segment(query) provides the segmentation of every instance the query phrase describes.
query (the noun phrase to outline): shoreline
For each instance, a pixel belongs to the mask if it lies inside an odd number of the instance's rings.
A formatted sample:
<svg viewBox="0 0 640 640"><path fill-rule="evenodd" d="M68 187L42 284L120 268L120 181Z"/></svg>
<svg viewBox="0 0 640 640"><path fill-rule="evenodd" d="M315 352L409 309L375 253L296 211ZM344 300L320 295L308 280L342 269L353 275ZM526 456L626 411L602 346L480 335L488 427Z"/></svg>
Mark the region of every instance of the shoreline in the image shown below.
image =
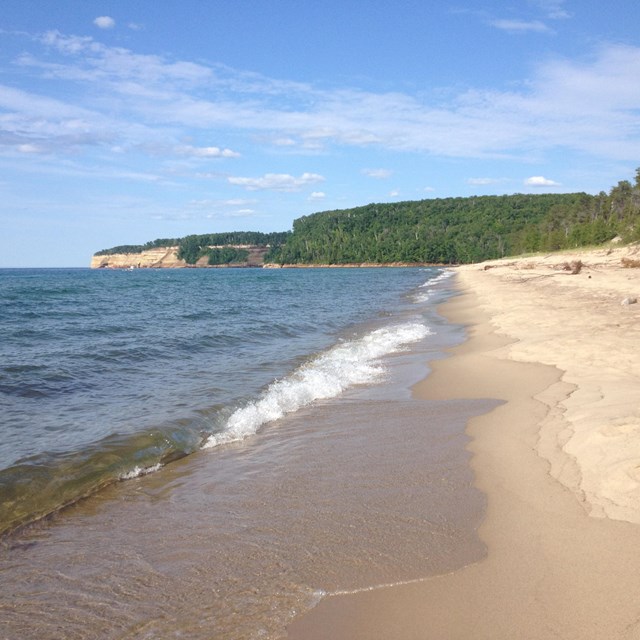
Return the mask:
<svg viewBox="0 0 640 640"><path fill-rule="evenodd" d="M468 326L468 341L451 350L452 357L431 363L432 373L414 388L415 397L426 399L495 398L505 402L490 413L471 419L468 426L476 486L488 496L487 512L478 532L488 551L486 559L454 572L415 583L347 595L327 596L315 609L295 620L289 628L289 639L401 640L446 638L503 639L640 638L640 608L636 595L640 577L639 531L640 431L638 372L630 345L637 338L639 307L621 303L640 293L640 269L623 269L620 260L638 248L612 248L541 257L505 260L458 268L457 280L462 293L444 306L445 317ZM581 261L577 274L565 269L565 265Z"/></svg>

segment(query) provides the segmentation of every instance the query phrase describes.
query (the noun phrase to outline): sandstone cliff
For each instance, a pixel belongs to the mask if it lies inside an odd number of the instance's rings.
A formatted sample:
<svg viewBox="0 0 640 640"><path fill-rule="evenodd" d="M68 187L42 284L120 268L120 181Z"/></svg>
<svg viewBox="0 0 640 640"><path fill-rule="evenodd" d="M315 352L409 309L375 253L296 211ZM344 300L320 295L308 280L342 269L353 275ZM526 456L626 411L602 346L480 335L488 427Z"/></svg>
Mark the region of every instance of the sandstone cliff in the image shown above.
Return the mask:
<svg viewBox="0 0 640 640"><path fill-rule="evenodd" d="M127 253L100 255L93 255L91 262L91 268L118 268L122 269L135 268L174 268L197 267L213 268L209 263L206 256L198 260L194 265L190 265L177 257L178 246L164 247L151 249L137 253ZM222 265L215 265L215 267L241 266L260 267L264 264L264 257L269 247L260 246L238 245L234 247L245 249L249 252L247 262L242 264Z"/></svg>
<svg viewBox="0 0 640 640"><path fill-rule="evenodd" d="M178 246L172 247L164 247L152 249L138 253L133 253L102 255L93 255L91 263L91 268L168 268L187 267L186 261L178 259L177 254Z"/></svg>

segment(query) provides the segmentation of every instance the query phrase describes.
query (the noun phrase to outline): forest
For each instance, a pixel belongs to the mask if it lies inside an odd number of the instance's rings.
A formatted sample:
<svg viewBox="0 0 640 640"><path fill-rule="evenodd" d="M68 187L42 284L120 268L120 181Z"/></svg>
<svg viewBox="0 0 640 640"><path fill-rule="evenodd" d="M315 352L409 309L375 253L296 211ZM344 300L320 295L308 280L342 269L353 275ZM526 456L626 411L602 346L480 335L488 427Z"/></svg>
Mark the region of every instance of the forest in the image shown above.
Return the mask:
<svg viewBox="0 0 640 640"><path fill-rule="evenodd" d="M408 262L443 264L468 263L531 252L550 251L599 244L619 236L626 242L640 240L640 169L637 169L634 184L626 180L621 181L607 193L591 195L585 193L487 196L422 200L383 204L371 204L357 208L317 213L294 220L292 234L283 245L271 249L265 259L278 263L337 264L371 262L375 263Z"/></svg>
<svg viewBox="0 0 640 640"><path fill-rule="evenodd" d="M177 239L161 239L142 245L115 247L97 254L134 252L161 246L179 246L178 255L191 265L207 254L211 264L246 259L246 252L221 252L220 247L227 245L253 245L270 247L264 261L282 264L312 264L389 263L393 262L443 264L468 263L530 252L549 251L599 244L618 236L625 242L640 241L640 169L637 169L634 183L623 179L607 193L525 194L461 197L367 205L354 208L316 213L295 219L292 232L269 233L244 232L192 235Z"/></svg>

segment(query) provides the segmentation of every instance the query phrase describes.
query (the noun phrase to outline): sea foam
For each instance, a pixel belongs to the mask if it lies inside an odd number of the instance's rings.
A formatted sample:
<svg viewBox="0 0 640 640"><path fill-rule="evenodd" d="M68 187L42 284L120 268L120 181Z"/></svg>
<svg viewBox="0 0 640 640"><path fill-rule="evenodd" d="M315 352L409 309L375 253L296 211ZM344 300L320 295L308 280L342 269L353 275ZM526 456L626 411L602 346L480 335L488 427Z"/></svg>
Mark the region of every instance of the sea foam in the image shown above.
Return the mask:
<svg viewBox="0 0 640 640"><path fill-rule="evenodd" d="M123 481L132 479L153 473L157 471L162 467L162 463L157 463L150 466L144 467L136 466L131 470L120 475L119 479Z"/></svg>
<svg viewBox="0 0 640 640"><path fill-rule="evenodd" d="M437 276L426 281L424 284L420 285L420 291L416 292L412 297L412 301L416 303L424 303L430 300L436 288L436 285L454 275L454 270L445 270Z"/></svg>
<svg viewBox="0 0 640 640"><path fill-rule="evenodd" d="M354 385L372 383L382 378L385 370L380 360L383 356L403 350L408 344L419 341L432 333L426 325L416 322L411 322L375 330L357 339L340 343L299 368L286 378L274 382L266 389L261 398L237 410L232 414L221 432L212 435L203 443L203 448L210 448L222 444L241 440L256 433L261 426L295 411L315 401L335 397Z"/></svg>

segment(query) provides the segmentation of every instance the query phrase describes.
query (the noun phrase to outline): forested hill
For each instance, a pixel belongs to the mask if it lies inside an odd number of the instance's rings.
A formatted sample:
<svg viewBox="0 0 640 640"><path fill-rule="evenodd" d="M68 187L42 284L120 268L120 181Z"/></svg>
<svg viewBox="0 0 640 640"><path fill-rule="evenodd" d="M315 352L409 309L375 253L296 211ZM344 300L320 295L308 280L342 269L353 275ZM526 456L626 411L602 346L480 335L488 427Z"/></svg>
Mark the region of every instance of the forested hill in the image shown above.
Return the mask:
<svg viewBox="0 0 640 640"><path fill-rule="evenodd" d="M372 204L351 209L322 212L299 218L294 222L293 233L281 247L267 258L280 263L324 263L331 264L373 262L421 262L445 264L473 262L531 251L543 251L600 243L619 235L630 236L638 226L638 207L624 206L617 197L617 186L611 193L592 196L585 193L493 196L435 199L384 204ZM640 192L626 182L628 195Z"/></svg>
<svg viewBox="0 0 640 640"><path fill-rule="evenodd" d="M640 168L634 184L624 179L609 191L590 196L586 193L488 196L437 199L368 205L350 209L322 212L302 217L294 221L293 232L269 233L245 232L192 235L176 239L160 239L143 245L115 247L95 255L139 252L160 247L176 247L176 258L192 265L208 256L208 264L241 263L247 259L242 247L248 245L269 248L264 261L281 264L420 263L450 264L475 262L528 252L557 250L602 243L619 235L626 242L640 240ZM233 250L221 251L220 246L237 247Z"/></svg>

